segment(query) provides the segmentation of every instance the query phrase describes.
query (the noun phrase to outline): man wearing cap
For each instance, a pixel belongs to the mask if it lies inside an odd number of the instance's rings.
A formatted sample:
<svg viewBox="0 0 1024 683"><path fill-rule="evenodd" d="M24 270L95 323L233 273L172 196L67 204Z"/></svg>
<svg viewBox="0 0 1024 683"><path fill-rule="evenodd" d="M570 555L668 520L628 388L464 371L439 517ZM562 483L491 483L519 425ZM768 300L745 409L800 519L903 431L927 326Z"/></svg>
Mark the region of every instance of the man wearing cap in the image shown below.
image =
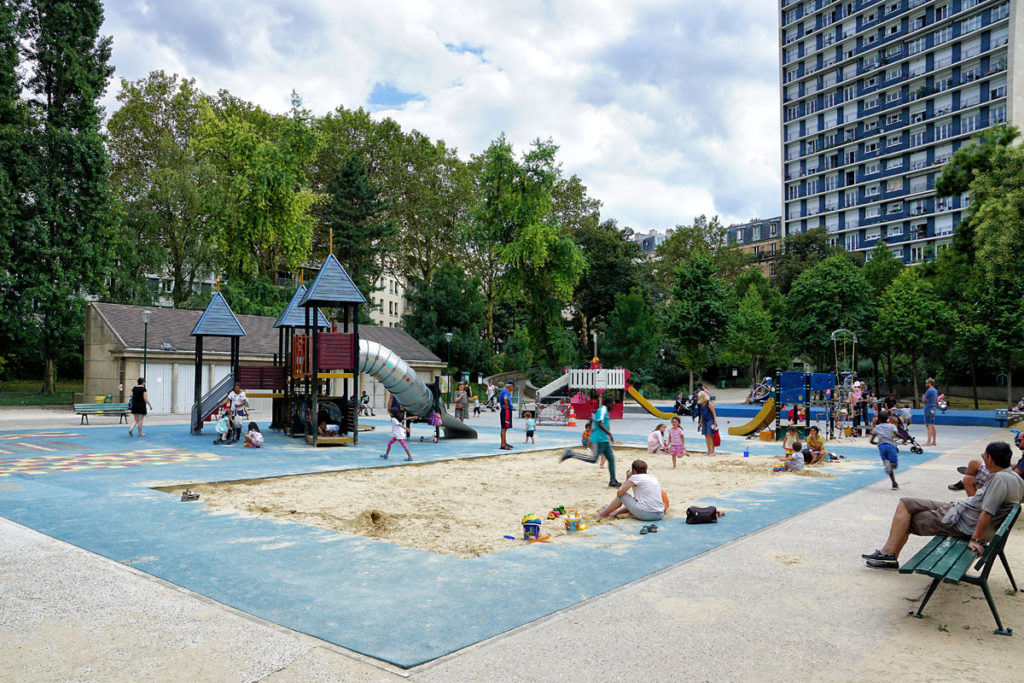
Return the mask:
<svg viewBox="0 0 1024 683"><path fill-rule="evenodd" d="M926 424L927 438L923 446L936 446L936 440L935 417L938 399L938 393L935 387L935 379L928 377L925 383L927 388L924 394L923 399L924 425Z"/></svg>
<svg viewBox="0 0 1024 683"><path fill-rule="evenodd" d="M872 553L862 555L868 567L884 569L899 569L898 558L911 533L922 536L950 536L971 539L968 548L980 555L987 541L994 533L1014 504L1019 504L1024 498L1024 480L1010 468L1012 453L1010 446L1004 442L991 442L985 449L982 458L991 475L985 487L979 490L974 496L951 503L925 499L901 498L894 513L888 538L883 546Z"/></svg>
<svg viewBox="0 0 1024 683"><path fill-rule="evenodd" d="M505 388L499 393L499 420L501 431L501 444L500 448L506 450L511 450L512 446L507 442L507 430L512 427L512 398L511 391L515 385L514 381L508 380L505 384Z"/></svg>

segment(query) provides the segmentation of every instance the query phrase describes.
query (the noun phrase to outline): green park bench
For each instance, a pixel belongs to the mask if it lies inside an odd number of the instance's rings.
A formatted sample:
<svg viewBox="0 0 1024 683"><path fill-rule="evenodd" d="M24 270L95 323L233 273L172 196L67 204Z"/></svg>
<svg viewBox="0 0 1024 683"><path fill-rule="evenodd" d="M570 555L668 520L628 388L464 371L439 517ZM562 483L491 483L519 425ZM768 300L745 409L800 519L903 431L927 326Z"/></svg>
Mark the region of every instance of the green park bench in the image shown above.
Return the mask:
<svg viewBox="0 0 1024 683"><path fill-rule="evenodd" d="M119 416L119 424L128 422L129 403L86 403L80 404L76 403L74 406L75 414L83 416L79 424L89 425L89 416Z"/></svg>
<svg viewBox="0 0 1024 683"><path fill-rule="evenodd" d="M1011 412L1007 409L995 409L995 417L1000 427L1004 428L1024 419L1024 413L1019 413Z"/></svg>
<svg viewBox="0 0 1024 683"><path fill-rule="evenodd" d="M1001 562L1015 593L1017 587L1003 551L1008 536L1020 513L1020 505L1016 504L1011 510L982 554L978 556L968 548L969 540L943 536L936 536L907 563L900 567L899 573L918 573L932 577L932 582L916 612L910 610L909 615L922 619L922 610L940 583L958 584L962 582L980 586L996 622L995 634L1011 636L1012 630L1003 627L988 585L988 577L997 557ZM967 574L972 563L978 574Z"/></svg>

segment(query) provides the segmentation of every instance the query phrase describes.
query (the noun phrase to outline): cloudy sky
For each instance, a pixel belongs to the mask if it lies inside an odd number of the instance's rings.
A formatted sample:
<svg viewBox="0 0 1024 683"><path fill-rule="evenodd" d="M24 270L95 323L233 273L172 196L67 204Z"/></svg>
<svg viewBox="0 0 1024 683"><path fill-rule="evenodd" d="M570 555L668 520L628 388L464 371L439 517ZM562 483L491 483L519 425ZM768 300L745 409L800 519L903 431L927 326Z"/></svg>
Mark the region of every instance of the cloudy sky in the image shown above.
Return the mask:
<svg viewBox="0 0 1024 683"><path fill-rule="evenodd" d="M457 147L463 158L481 151L503 131L520 151L537 137L555 140L566 175L576 173L603 204L602 216L643 231L687 223L700 214L718 214L727 222L780 214L780 195L776 2L746 0L375 0L107 0L104 34L113 35L115 78L139 79L155 69L195 78L200 88L211 93L222 88L273 111L286 111L291 90L299 91L307 107L319 115L339 106L364 108ZM107 96L109 112L117 86Z"/></svg>

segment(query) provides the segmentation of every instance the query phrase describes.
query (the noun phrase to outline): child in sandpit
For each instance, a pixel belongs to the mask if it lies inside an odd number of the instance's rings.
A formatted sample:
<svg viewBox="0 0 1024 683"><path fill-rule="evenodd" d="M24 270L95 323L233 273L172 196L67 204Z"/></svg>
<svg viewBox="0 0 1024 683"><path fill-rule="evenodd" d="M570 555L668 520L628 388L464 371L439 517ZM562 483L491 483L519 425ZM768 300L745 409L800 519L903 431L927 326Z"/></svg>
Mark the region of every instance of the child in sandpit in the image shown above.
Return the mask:
<svg viewBox="0 0 1024 683"><path fill-rule="evenodd" d="M404 411L400 409L391 413L392 437L387 444L386 453L379 456L383 459L388 459L392 445L397 441L407 453L406 461L412 461L413 458L405 442L407 434L406 427L402 424L405 417Z"/></svg>
<svg viewBox="0 0 1024 683"><path fill-rule="evenodd" d="M809 453L806 456L803 451L802 444L798 441L792 443L792 450L785 455L781 459L787 472L795 472L802 471L805 465L811 457Z"/></svg>
<svg viewBox="0 0 1024 683"><path fill-rule="evenodd" d="M794 450L800 450L794 447L797 444L799 439L797 426L792 424L787 427L787 431L782 444L786 455L789 456L793 454Z"/></svg>
<svg viewBox="0 0 1024 683"><path fill-rule="evenodd" d="M672 458L673 468L676 468L677 458L690 455L685 450L684 434L681 425L680 417L676 416L671 419L672 426L668 431L668 451Z"/></svg>
<svg viewBox="0 0 1024 683"><path fill-rule="evenodd" d="M655 454L667 452L667 444L665 435L666 427L664 423L659 423L648 437L647 442L647 447L648 453Z"/></svg>
<svg viewBox="0 0 1024 683"><path fill-rule="evenodd" d="M872 430L870 443L877 444L880 457L886 472L889 476L892 484L892 490L898 490L899 486L893 474L898 465L898 449L895 443L895 426L889 422L889 412L882 410L878 416L878 422Z"/></svg>
<svg viewBox="0 0 1024 683"><path fill-rule="evenodd" d="M638 459L633 462L626 476L626 481L619 486L615 499L598 514L598 518L608 518L627 513L642 521L655 521L663 519L665 510L660 483L653 475L648 474L646 462Z"/></svg>

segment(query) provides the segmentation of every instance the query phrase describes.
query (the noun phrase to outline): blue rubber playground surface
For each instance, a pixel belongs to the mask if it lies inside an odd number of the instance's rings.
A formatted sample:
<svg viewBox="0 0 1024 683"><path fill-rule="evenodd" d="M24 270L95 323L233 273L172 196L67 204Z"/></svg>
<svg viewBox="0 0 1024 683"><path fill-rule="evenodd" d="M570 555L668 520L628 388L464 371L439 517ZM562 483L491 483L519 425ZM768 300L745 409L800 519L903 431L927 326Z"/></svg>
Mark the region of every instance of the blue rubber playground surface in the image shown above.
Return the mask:
<svg viewBox="0 0 1024 683"><path fill-rule="evenodd" d="M272 432L261 450L212 446L210 436L190 436L185 425L150 426L144 439L129 437L125 426L0 432L0 516L120 562L248 613L402 667L412 667L610 591L884 478L875 450L865 441L833 448L865 467L831 471L835 478L781 477L756 488L702 500L731 510L719 525L687 526L681 517L662 521L659 533L640 537L632 527L593 526L572 544L522 546L465 560L285 521L206 512L203 502L187 503L151 487L176 483L238 480L357 468L407 466L397 458L386 463L378 458L389 435L384 420L376 419L377 431L361 434L359 447L314 449ZM476 422L480 440L415 444L418 462L499 454L496 429ZM642 445L652 420L629 419L615 427L619 444ZM752 456L779 454L780 445L725 436L722 450L737 453L748 447ZM577 444L578 428L540 428L538 438L546 449ZM938 450L916 457L901 449L901 470L941 454Z"/></svg>

